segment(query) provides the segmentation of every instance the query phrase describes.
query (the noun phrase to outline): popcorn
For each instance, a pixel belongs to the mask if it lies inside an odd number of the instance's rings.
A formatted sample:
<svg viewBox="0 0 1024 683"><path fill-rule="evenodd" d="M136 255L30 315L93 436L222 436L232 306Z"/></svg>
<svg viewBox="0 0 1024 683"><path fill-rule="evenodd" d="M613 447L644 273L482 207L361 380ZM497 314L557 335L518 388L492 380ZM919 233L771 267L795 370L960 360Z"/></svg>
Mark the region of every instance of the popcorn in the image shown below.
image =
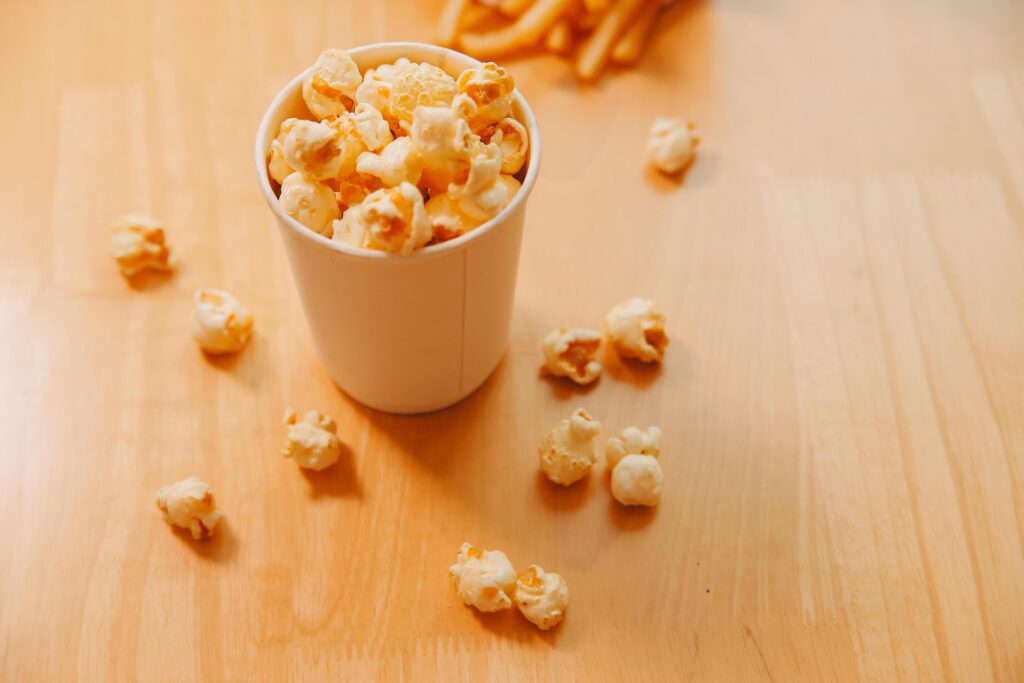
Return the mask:
<svg viewBox="0 0 1024 683"><path fill-rule="evenodd" d="M419 182L423 169L423 158L411 139L407 137L400 137L389 144L378 154L366 152L359 156L356 167L358 173L373 176L379 179L385 187L393 187L405 182L415 185Z"/></svg>
<svg viewBox="0 0 1024 683"><path fill-rule="evenodd" d="M360 105L357 109L359 113L347 113L326 119L322 123L336 131L335 145L337 146L340 160L335 177L344 178L355 172L358 157L365 152L379 150L392 140L391 133L379 112L368 105Z"/></svg>
<svg viewBox="0 0 1024 683"><path fill-rule="evenodd" d="M602 365L597 359L601 343L601 334L595 331L579 328L570 329L558 328L550 333L542 343L544 359L543 369L555 377L567 377L578 384L585 385L594 381L601 375Z"/></svg>
<svg viewBox="0 0 1024 683"><path fill-rule="evenodd" d="M433 236L431 242L438 243L452 239L466 233L479 226L482 222L463 212L458 202L447 193L443 193L432 197L425 205Z"/></svg>
<svg viewBox="0 0 1024 683"><path fill-rule="evenodd" d="M291 118L282 123L279 135L283 157L286 164L313 180L324 180L338 176L345 160L341 153L341 149L336 143L339 133L330 126L306 120Z"/></svg>
<svg viewBox="0 0 1024 683"><path fill-rule="evenodd" d="M691 163L695 154L695 147L699 140L693 133L695 126L687 123L680 119L664 118L656 118L651 126L647 146L647 155L651 164L661 171L670 174L679 172Z"/></svg>
<svg viewBox="0 0 1024 683"><path fill-rule="evenodd" d="M396 133L407 131L412 123L414 110L420 106L448 107L459 90L454 79L439 67L424 63L414 63L401 57L393 64L380 66L366 72L363 82L356 91L357 102L371 104L382 112Z"/></svg>
<svg viewBox="0 0 1024 683"><path fill-rule="evenodd" d="M485 141L499 145L501 153L501 173L512 175L518 172L524 165L529 147L529 138L525 127L515 119L505 118L487 128L489 135L481 134Z"/></svg>
<svg viewBox="0 0 1024 683"><path fill-rule="evenodd" d="M237 299L227 292L214 289L198 289L194 296L193 337L203 350L211 354L220 354L233 353L242 349L250 339L253 326L253 319L248 310L239 303Z"/></svg>
<svg viewBox="0 0 1024 683"><path fill-rule="evenodd" d="M283 422L288 426L287 436L282 449L283 456L294 460L299 467L319 471L337 463L340 454L341 446L336 433L337 427L333 419L316 411L308 411L300 422L296 411L289 409L285 414Z"/></svg>
<svg viewBox="0 0 1024 683"><path fill-rule="evenodd" d="M471 127L475 130L498 121L508 116L511 110L515 85L513 79L505 69L489 61L476 68L467 69L461 73L457 81L459 93L466 94L477 106L477 111L470 121Z"/></svg>
<svg viewBox="0 0 1024 683"><path fill-rule="evenodd" d="M614 468L625 455L634 454L649 455L655 457L660 456L660 443L662 432L658 427L651 426L645 431L631 426L622 431L621 437L609 439L605 449L605 457L608 467Z"/></svg>
<svg viewBox="0 0 1024 683"><path fill-rule="evenodd" d="M330 182L329 186L335 189L335 195L338 203L344 207L342 213L349 207L361 203L371 193L383 187L379 179L373 176L356 172L342 179L336 179Z"/></svg>
<svg viewBox="0 0 1024 683"><path fill-rule="evenodd" d="M192 537L196 540L211 536L215 527L224 514L215 508L217 507L209 484L194 476L163 487L157 492L155 502L165 521L172 525L190 530Z"/></svg>
<svg viewBox="0 0 1024 683"><path fill-rule="evenodd" d="M375 152L380 150L390 143L394 138L386 121L379 110L367 103L361 103L356 106L353 116L354 125L368 150Z"/></svg>
<svg viewBox="0 0 1024 683"><path fill-rule="evenodd" d="M123 276L130 278L146 269L165 271L174 270L169 247L165 244L165 237L162 225L154 219L147 216L136 214L128 214L117 220L113 226L110 245L111 253Z"/></svg>
<svg viewBox="0 0 1024 683"><path fill-rule="evenodd" d="M358 67L346 51L332 48L323 51L314 63L312 72L302 83L302 95L311 113L318 119L322 119L349 111L353 108L356 92L362 81Z"/></svg>
<svg viewBox="0 0 1024 683"><path fill-rule="evenodd" d="M476 143L465 180L460 184L453 183L448 186L448 193L459 201L460 207L467 214L481 221L487 220L498 214L507 204L510 198L508 186L503 182L497 182L500 175L501 157L500 148L494 144Z"/></svg>
<svg viewBox="0 0 1024 683"><path fill-rule="evenodd" d="M423 157L425 169L423 177L429 188L446 191L458 172L467 167L479 138L471 130L467 121L456 108L448 107L423 107L416 108L409 135Z"/></svg>
<svg viewBox="0 0 1024 683"><path fill-rule="evenodd" d="M284 150L283 145L285 134L284 125L283 123L277 137L271 144L268 166L269 176L280 185L286 177L295 171L287 162L284 157Z"/></svg>
<svg viewBox="0 0 1024 683"><path fill-rule="evenodd" d="M381 189L371 193L359 204L348 209L341 220L334 223L334 239L350 246L408 255L414 250L425 245L431 239L431 229L420 191L411 183L403 183L397 187Z"/></svg>
<svg viewBox="0 0 1024 683"><path fill-rule="evenodd" d="M653 301L640 298L632 298L615 306L606 316L606 330L610 341L618 353L624 357L633 357L645 362L662 362L669 340L665 332L665 316Z"/></svg>
<svg viewBox="0 0 1024 683"><path fill-rule="evenodd" d="M496 550L483 550L463 542L456 563L449 568L449 574L453 579L456 592L466 605L470 605L482 612L495 612L507 609L511 606L511 596L516 588L516 572L504 553Z"/></svg>
<svg viewBox="0 0 1024 683"><path fill-rule="evenodd" d="M279 202L283 210L293 218L313 231L325 236L331 236L332 224L341 214L334 192L327 186L308 179L301 172L295 172L286 177L281 186Z"/></svg>
<svg viewBox="0 0 1024 683"><path fill-rule="evenodd" d="M611 492L615 499L624 505L631 506L637 505L652 506L659 504L664 477L658 458L651 455L627 454L613 467L611 479Z"/></svg>
<svg viewBox="0 0 1024 683"><path fill-rule="evenodd" d="M565 486L571 485L587 475L595 461L595 440L601 428L601 424L595 420L582 408L577 408L569 419L564 419L547 434L540 443L538 450L541 469L550 481Z"/></svg>
<svg viewBox="0 0 1024 683"><path fill-rule="evenodd" d="M542 630L547 630L559 624L563 617L569 601L569 593L566 581L559 574L546 572L539 565L531 565L527 570L519 574L516 584L515 597L516 606L523 615Z"/></svg>

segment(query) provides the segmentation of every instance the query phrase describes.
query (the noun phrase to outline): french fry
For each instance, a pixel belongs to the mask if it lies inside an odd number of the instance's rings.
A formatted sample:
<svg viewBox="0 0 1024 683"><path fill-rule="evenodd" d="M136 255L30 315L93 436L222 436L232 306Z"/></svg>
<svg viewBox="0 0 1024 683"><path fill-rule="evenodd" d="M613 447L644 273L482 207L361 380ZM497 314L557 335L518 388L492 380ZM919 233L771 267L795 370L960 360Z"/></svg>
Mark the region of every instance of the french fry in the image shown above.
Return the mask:
<svg viewBox="0 0 1024 683"><path fill-rule="evenodd" d="M655 0L618 0L606 13L598 26L582 45L577 60L576 70L579 77L584 80L593 80L598 76L606 63L611 49L619 36L641 8L647 3L655 4Z"/></svg>
<svg viewBox="0 0 1024 683"><path fill-rule="evenodd" d="M636 63L642 54L653 31L660 9L659 3L651 1L641 9L631 25L624 32L615 44L611 52L611 60L621 65L631 65Z"/></svg>
<svg viewBox="0 0 1024 683"><path fill-rule="evenodd" d="M572 49L574 37L572 27L568 19L563 17L556 22L545 37L545 47L551 52L557 54L564 54L568 52Z"/></svg>
<svg viewBox="0 0 1024 683"><path fill-rule="evenodd" d="M607 10L612 0L583 0L583 3L588 13L601 13Z"/></svg>
<svg viewBox="0 0 1024 683"><path fill-rule="evenodd" d="M497 57L523 47L534 45L562 15L572 0L536 0L533 5L512 24L506 27L487 33L467 32L460 36L459 45L465 51L479 58L486 59Z"/></svg>
<svg viewBox="0 0 1024 683"><path fill-rule="evenodd" d="M487 6L471 2L462 15L462 19L459 23L459 28L460 32L465 30L474 28L485 21L496 18L500 16L494 8Z"/></svg>
<svg viewBox="0 0 1024 683"><path fill-rule="evenodd" d="M506 16L513 18L518 18L533 4L534 0L501 0L498 6L499 11Z"/></svg>
<svg viewBox="0 0 1024 683"><path fill-rule="evenodd" d="M440 16L438 39L442 45L454 45L457 41L461 22L464 12L470 4L470 0L448 0Z"/></svg>

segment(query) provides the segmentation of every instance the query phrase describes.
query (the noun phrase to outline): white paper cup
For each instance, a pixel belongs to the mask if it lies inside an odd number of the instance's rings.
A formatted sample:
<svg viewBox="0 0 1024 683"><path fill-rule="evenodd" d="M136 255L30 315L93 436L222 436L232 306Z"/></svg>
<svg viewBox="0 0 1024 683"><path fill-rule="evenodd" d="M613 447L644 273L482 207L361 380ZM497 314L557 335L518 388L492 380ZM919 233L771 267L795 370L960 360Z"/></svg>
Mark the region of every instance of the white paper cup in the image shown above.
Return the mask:
<svg viewBox="0 0 1024 683"><path fill-rule="evenodd" d="M522 95L515 93L514 114L530 132L530 150L521 190L498 216L459 238L403 256L353 249L312 232L282 211L268 177L267 154L282 121L292 116L309 117L301 96L301 84L308 71L294 78L276 97L264 115L256 137L255 162L259 187L277 220L293 276L319 356L336 383L355 400L375 409L397 413L421 413L448 407L474 392L492 373L506 350L527 200L536 181L541 153L541 140L536 119ZM362 71L404 57L414 61L431 63L455 75L480 61L446 48L416 43L381 43L348 50Z"/></svg>

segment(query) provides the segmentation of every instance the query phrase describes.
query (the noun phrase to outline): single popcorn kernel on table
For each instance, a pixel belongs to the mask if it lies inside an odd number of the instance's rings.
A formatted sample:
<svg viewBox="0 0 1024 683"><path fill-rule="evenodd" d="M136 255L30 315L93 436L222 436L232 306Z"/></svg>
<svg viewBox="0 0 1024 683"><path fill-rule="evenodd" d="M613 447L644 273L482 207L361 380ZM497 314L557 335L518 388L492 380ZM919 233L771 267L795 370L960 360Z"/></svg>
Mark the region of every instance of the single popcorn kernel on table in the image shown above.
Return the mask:
<svg viewBox="0 0 1024 683"><path fill-rule="evenodd" d="M319 471L336 463L340 457L341 445L336 433L337 427L333 419L316 411L308 411L300 421L296 411L289 409L285 414L283 422L288 426L287 436L282 449L283 456L294 460L299 467Z"/></svg>
<svg viewBox="0 0 1024 683"><path fill-rule="evenodd" d="M609 439L605 449L605 457L608 468L614 468L625 455L632 454L638 454L656 457L660 456L660 443L662 432L658 427L652 426L645 430L630 426L623 430L620 437Z"/></svg>
<svg viewBox="0 0 1024 683"><path fill-rule="evenodd" d="M545 572L543 568L537 565L531 565L528 569L518 575L514 600L517 607L523 616L542 630L549 630L561 622L569 602L569 593L566 581L561 575L551 572Z"/></svg>
<svg viewBox="0 0 1024 683"><path fill-rule="evenodd" d="M346 51L338 49L326 49L317 59L309 76L304 79L302 86L302 96L311 113L319 120L348 111L353 109L356 92L362 81L358 67Z"/></svg>
<svg viewBox="0 0 1024 683"><path fill-rule="evenodd" d="M668 174L678 173L692 163L699 138L695 134L695 125L679 119L665 118L656 118L651 126L647 146L648 161L657 169Z"/></svg>
<svg viewBox="0 0 1024 683"><path fill-rule="evenodd" d="M624 506L656 506L660 501L664 477L658 458L652 455L626 454L613 468L611 478L611 491L614 498Z"/></svg>
<svg viewBox="0 0 1024 683"><path fill-rule="evenodd" d="M570 329L558 328L550 333L541 344L544 357L543 369L555 377L567 377L578 384L585 385L594 381L601 375L602 365L597 359L602 339L601 334L595 331L579 328Z"/></svg>
<svg viewBox="0 0 1024 683"><path fill-rule="evenodd" d="M449 568L449 574L452 578L456 592L465 604L472 606L482 612L497 612L511 607L511 595L516 591L516 572L505 554L496 550L481 550L468 543L463 543L458 554L456 563Z"/></svg>
<svg viewBox="0 0 1024 683"><path fill-rule="evenodd" d="M281 186L279 202L283 210L294 219L311 230L327 237L331 236L333 222L342 214L334 192L331 188L308 178L300 172L295 172L286 177Z"/></svg>
<svg viewBox="0 0 1024 683"><path fill-rule="evenodd" d="M601 429L601 423L595 420L582 408L577 408L569 419L564 419L544 436L538 448L540 468L550 481L564 486L568 486L585 477L590 471L595 461L595 440Z"/></svg>
<svg viewBox="0 0 1024 683"><path fill-rule="evenodd" d="M171 251L165 242L164 230L161 224L153 218L138 214L128 214L117 220L112 227L112 233L110 245L111 253L124 277L130 278L147 269L159 271L173 271Z"/></svg>
<svg viewBox="0 0 1024 683"><path fill-rule="evenodd" d="M615 306L606 316L606 331L612 345L620 356L635 358L645 362L662 362L669 341L665 328L665 316L653 301L641 298L632 298Z"/></svg>
<svg viewBox="0 0 1024 683"><path fill-rule="evenodd" d="M194 296L193 325L193 338L205 352L212 354L224 354L237 352L243 348L250 339L254 323L251 314L236 298L227 292L215 289L198 289Z"/></svg>
<svg viewBox="0 0 1024 683"><path fill-rule="evenodd" d="M402 183L399 187L379 189L367 196L362 203L348 209L341 220L334 223L334 239L349 246L407 255L416 249L425 245L431 238L431 229L420 191L411 183Z"/></svg>
<svg viewBox="0 0 1024 683"><path fill-rule="evenodd" d="M193 539L197 540L211 536L217 524L223 515L216 507L214 497L210 489L210 485L197 477L193 476L163 487L157 492L155 502L167 523L190 531Z"/></svg>

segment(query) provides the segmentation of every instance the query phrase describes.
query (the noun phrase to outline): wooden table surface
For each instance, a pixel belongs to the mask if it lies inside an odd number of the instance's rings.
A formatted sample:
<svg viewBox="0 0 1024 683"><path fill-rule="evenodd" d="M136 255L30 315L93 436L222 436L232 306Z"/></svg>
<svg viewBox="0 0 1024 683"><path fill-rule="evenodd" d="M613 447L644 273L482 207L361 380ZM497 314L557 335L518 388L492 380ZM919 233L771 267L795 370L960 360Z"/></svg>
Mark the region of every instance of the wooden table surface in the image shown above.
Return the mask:
<svg viewBox="0 0 1024 683"><path fill-rule="evenodd" d="M580 89L566 64L549 57L510 64L544 131L545 160L529 211L509 353L487 385L459 406L431 415L403 418L361 408L334 387L314 356L274 223L255 185L249 154L257 120L273 94L322 49L390 39L430 40L438 2L70 2L10 0L0 5L4 151L0 177L0 601L0 679L7 681L372 680L1022 681L1024 666L1024 5L1008 1L685 1L673 11L639 69ZM535 447L543 432L578 405L586 406L612 434L631 424L664 429L665 496L654 512L624 510L611 500L603 467L569 491L549 486L537 473ZM667 311L672 344L661 372L609 363L602 381L585 392L537 376L540 337L558 324L598 326L611 305L633 294L653 297ZM506 551L519 567L536 562L567 577L573 601L562 627L543 635L513 612L483 617L458 602L445 573L463 540ZM107 254L108 223L131 209L164 219L182 265L175 276L128 287ZM250 305L258 328L252 344L234 360L207 362L189 338L190 294L199 285L226 287ZM210 480L227 517L211 542L195 544L165 526L151 500L158 486L192 473ZM285 406L334 414L351 455L323 474L305 474L279 455ZM699 159L680 187L644 172L641 149L652 116L691 116L704 133Z"/></svg>

